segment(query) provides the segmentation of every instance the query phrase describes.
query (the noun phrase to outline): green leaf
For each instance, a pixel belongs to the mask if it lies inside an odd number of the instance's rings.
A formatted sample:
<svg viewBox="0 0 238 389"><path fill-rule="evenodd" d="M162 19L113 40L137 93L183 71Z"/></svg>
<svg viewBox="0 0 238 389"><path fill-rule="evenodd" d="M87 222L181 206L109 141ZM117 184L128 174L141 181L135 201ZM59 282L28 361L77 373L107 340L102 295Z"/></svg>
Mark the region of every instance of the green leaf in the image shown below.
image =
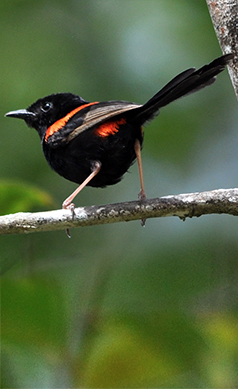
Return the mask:
<svg viewBox="0 0 238 389"><path fill-rule="evenodd" d="M19 212L34 211L38 210L42 208L50 208L54 203L53 198L46 192L42 190L37 187L21 182L12 181L8 180L0 181L0 215Z"/></svg>

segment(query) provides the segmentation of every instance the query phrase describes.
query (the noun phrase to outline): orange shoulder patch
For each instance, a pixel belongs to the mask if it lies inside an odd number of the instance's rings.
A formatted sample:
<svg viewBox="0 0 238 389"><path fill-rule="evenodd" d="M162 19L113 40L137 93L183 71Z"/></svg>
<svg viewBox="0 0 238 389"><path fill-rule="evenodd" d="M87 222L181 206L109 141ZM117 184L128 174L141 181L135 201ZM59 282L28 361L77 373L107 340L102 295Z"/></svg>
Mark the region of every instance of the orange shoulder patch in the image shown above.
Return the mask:
<svg viewBox="0 0 238 389"><path fill-rule="evenodd" d="M45 140L47 143L48 138L55 133L65 126L65 125L69 120L72 117L78 112L83 109L92 105L94 105L98 103L99 102L92 102L94 103L85 104L78 107L73 110L64 117L58 120L49 127L46 132L45 136Z"/></svg>

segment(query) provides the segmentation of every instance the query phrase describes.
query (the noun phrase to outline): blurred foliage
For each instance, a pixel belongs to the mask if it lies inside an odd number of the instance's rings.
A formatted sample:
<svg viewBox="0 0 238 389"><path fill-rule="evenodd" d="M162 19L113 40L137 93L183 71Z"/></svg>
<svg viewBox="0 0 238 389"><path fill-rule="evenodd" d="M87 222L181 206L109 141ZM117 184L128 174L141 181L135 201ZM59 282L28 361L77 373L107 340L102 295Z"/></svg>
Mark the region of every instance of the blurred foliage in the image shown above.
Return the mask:
<svg viewBox="0 0 238 389"><path fill-rule="evenodd" d="M238 388L238 250L236 218L222 215L189 220L183 223L175 218L148 220L143 230L138 222L83 228L72 231L72 239L68 239L63 231L19 236L1 236L1 259L5 272L1 279L1 388L208 388ZM75 186L55 174L44 160L37 134L22 122L4 117L4 112L27 107L38 98L54 92L74 92L89 100L120 99L142 103L148 99L177 73L191 66L201 66L221 54L204 0L180 0L51 0L9 0L0 2L1 54L0 58L2 99L0 121L1 130L0 203L2 214L59 207ZM237 157L237 105L228 76L224 71L212 87L167 106L146 129L143 156L145 181L148 197L236 186L238 180ZM97 204L135 199L139 190L137 169L135 165L119 185L105 189L86 188L76 200L76 205Z"/></svg>

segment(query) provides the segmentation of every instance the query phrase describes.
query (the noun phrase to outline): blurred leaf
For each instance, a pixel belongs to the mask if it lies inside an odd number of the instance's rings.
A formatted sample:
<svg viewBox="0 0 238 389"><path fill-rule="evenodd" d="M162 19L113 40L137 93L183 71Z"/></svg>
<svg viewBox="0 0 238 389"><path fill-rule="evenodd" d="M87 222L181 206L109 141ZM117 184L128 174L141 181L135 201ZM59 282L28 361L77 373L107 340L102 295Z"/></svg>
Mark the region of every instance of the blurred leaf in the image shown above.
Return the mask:
<svg viewBox="0 0 238 389"><path fill-rule="evenodd" d="M5 180L0 182L0 214L2 215L11 213L33 211L44 208L44 207L49 208L53 206L54 202L52 197L46 192L38 188L28 184Z"/></svg>
<svg viewBox="0 0 238 389"><path fill-rule="evenodd" d="M137 315L129 317L124 317L124 321L119 315L117 320L113 319L111 321L106 319L95 338L91 343L91 348L88 346L88 355L83 371L83 387L102 388L121 387L134 388L157 387L182 388L195 382L198 370L196 364L197 358L204 346L199 333L190 320L178 313L174 312L173 314L160 314L147 316L145 321L143 315ZM187 371L191 372L189 377L185 376Z"/></svg>
<svg viewBox="0 0 238 389"><path fill-rule="evenodd" d="M132 329L128 327L120 325L121 326L108 327L104 328L100 333L93 345L92 352L88 359L84 372L83 387L98 388L118 388L122 387L133 388L139 388L146 387L153 382L155 385L168 379L170 376L178 373L179 369L169 355L158 348L157 350L153 347L142 337Z"/></svg>
<svg viewBox="0 0 238 389"><path fill-rule="evenodd" d="M208 380L207 382L209 387L219 388L223 389L230 388L238 388L238 321L236 315L226 314L214 313L202 319L202 331L209 347L208 352L202 357L202 367Z"/></svg>

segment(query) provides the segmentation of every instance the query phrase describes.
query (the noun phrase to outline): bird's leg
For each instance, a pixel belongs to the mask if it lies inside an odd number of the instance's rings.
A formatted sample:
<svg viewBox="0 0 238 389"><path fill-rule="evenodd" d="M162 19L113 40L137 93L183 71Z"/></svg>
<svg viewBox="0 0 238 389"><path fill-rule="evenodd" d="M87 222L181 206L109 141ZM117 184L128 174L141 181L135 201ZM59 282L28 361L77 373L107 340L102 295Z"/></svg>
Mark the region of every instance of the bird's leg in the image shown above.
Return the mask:
<svg viewBox="0 0 238 389"><path fill-rule="evenodd" d="M138 196L139 200L141 200L146 199L146 195L144 187L143 172L142 165L141 150L141 146L139 140L136 140L134 147L137 160L138 167L139 171L140 185L141 188L139 193Z"/></svg>
<svg viewBox="0 0 238 389"><path fill-rule="evenodd" d="M138 196L139 200L142 201L145 199L146 199L146 195L144 187L143 171L142 166L141 149L141 145L138 139L135 142L134 148L137 160L138 167L139 171L140 185L141 188L139 193ZM145 225L146 219L142 219L141 221L141 225L143 226Z"/></svg>
<svg viewBox="0 0 238 389"><path fill-rule="evenodd" d="M73 219L75 215L74 210L75 206L72 201L74 200L74 199L83 188L98 174L101 168L101 164L99 161L95 161L92 166L91 170L92 170L91 174L84 180L82 184L80 184L78 188L68 197L65 200L62 205L62 208L65 209L70 209L72 213L72 217ZM67 229L66 232L69 238L70 236L69 229Z"/></svg>

